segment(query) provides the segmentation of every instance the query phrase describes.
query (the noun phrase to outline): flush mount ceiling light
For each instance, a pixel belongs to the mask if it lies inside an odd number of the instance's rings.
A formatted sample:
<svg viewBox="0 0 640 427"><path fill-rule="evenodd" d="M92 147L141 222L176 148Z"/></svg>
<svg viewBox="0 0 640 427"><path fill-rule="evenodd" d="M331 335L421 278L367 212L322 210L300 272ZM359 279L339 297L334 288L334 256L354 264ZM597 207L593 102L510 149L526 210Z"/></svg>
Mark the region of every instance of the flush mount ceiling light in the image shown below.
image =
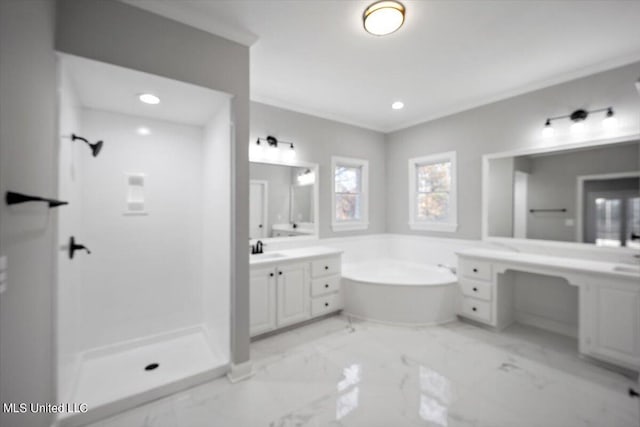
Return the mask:
<svg viewBox="0 0 640 427"><path fill-rule="evenodd" d="M399 110L403 108L404 107L404 103L400 101L397 101L392 103L391 108L395 110Z"/></svg>
<svg viewBox="0 0 640 427"><path fill-rule="evenodd" d="M160 98L155 95L148 93L143 93L138 96L139 100L144 103L152 105L155 105L160 103Z"/></svg>
<svg viewBox="0 0 640 427"><path fill-rule="evenodd" d="M552 121L562 119L568 118L573 122L570 127L571 133L580 133L586 130L586 126L585 122L591 113L606 112L605 117L603 120L603 127L606 129L611 129L616 127L617 121L612 107L607 107L586 111L588 110L580 109L576 110L568 115L553 117L546 119L542 134L545 137L550 137L554 135L555 131L551 124Z"/></svg>
<svg viewBox="0 0 640 427"><path fill-rule="evenodd" d="M373 35L381 36L393 33L400 28L403 24L405 16L405 9L403 5L396 1L379 1L368 6L363 15L363 23L366 31Z"/></svg>

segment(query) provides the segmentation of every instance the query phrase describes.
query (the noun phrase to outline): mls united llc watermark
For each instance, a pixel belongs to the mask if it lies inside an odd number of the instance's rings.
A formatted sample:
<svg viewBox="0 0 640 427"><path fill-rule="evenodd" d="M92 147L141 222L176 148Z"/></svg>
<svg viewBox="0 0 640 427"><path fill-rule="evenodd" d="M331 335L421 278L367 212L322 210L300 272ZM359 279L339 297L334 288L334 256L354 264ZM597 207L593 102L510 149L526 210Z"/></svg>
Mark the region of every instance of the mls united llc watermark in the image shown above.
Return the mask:
<svg viewBox="0 0 640 427"><path fill-rule="evenodd" d="M84 413L88 411L88 405L85 403L61 403L57 404L45 403L2 403L2 409L4 413L24 414L25 413Z"/></svg>

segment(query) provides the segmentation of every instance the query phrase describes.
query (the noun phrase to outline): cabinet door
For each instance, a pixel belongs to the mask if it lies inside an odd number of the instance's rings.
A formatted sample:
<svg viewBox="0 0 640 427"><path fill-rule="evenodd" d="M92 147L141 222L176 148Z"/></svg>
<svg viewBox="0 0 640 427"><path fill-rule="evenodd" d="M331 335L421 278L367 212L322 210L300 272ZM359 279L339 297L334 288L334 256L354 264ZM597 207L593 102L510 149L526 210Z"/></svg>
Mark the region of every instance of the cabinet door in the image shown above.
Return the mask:
<svg viewBox="0 0 640 427"><path fill-rule="evenodd" d="M276 292L276 277L274 268L264 268L252 270L250 276L250 335L253 336L275 329L276 325L276 314L275 310L276 306L275 296Z"/></svg>
<svg viewBox="0 0 640 427"><path fill-rule="evenodd" d="M581 308L585 309L586 324L585 337L587 353L592 356L616 364L634 369L640 368L640 289L637 284L632 281L605 279L601 279L584 290L586 294Z"/></svg>
<svg viewBox="0 0 640 427"><path fill-rule="evenodd" d="M310 294L310 282L308 263L300 263L298 264L293 264L278 266L277 271L277 326L280 327L303 321L310 318L310 310L309 306Z"/></svg>

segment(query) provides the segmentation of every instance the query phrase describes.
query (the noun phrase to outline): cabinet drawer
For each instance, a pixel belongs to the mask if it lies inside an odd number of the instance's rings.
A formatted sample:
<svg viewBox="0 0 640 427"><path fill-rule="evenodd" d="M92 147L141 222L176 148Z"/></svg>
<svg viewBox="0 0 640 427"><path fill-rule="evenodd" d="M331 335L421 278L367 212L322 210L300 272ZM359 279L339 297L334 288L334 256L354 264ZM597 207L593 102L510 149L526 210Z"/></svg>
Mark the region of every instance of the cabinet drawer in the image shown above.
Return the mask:
<svg viewBox="0 0 640 427"><path fill-rule="evenodd" d="M468 259L463 259L465 260L461 260L462 266L462 270L463 276L478 280L491 281L491 272L492 268L491 263L487 262L480 261Z"/></svg>
<svg viewBox="0 0 640 427"><path fill-rule="evenodd" d="M483 301L473 298L468 297L464 297L462 301L462 314L487 323L491 323L491 306L489 302Z"/></svg>
<svg viewBox="0 0 640 427"><path fill-rule="evenodd" d="M342 309L342 301L340 293L335 293L329 295L317 297L312 299L311 315L314 317Z"/></svg>
<svg viewBox="0 0 640 427"><path fill-rule="evenodd" d="M316 260L312 262L311 273L313 278L324 276L338 274L341 270L341 266L340 257L333 257L331 258L325 258Z"/></svg>
<svg viewBox="0 0 640 427"><path fill-rule="evenodd" d="M492 284L485 282L473 281L464 279L460 279L460 283L463 295L490 301L492 298Z"/></svg>
<svg viewBox="0 0 640 427"><path fill-rule="evenodd" d="M311 296L313 297L339 291L340 287L340 276L328 276L324 278L313 279L311 289Z"/></svg>

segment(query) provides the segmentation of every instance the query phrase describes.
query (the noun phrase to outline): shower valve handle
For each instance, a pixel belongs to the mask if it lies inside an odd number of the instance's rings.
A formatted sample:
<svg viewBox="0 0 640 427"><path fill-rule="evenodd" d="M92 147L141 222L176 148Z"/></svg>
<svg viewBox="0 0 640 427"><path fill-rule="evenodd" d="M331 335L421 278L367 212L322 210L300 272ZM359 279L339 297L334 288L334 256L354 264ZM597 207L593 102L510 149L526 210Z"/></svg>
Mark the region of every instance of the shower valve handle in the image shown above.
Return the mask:
<svg viewBox="0 0 640 427"><path fill-rule="evenodd" d="M84 250L89 254L91 254L91 251L85 246L81 244L77 244L75 240L74 236L71 236L69 240L69 244L68 248L69 258L73 259L75 251L80 250Z"/></svg>

